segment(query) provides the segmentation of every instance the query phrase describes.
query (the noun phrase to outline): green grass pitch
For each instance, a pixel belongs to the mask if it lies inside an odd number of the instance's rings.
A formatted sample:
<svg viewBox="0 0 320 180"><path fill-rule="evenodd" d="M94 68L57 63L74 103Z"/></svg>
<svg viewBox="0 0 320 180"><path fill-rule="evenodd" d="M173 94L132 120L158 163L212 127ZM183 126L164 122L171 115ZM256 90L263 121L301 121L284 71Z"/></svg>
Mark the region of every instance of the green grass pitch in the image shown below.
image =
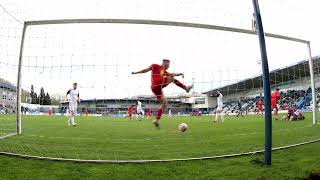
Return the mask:
<svg viewBox="0 0 320 180"><path fill-rule="evenodd" d="M264 122L262 116L247 116L243 117L225 116L225 123L219 123L213 124L213 116L191 117L177 117L169 118L165 116L162 120L160 130L153 127L152 120L145 118L140 122L133 118L132 119L115 117L76 117L77 127L67 127L67 117L59 116L23 116L23 135L15 136L0 141L0 151L28 155L61 158L92 160L160 160L192 158L231 154L251 151L262 150L264 142ZM297 122L273 121L273 147L283 146L302 142L320 138L320 126L312 126L310 114L307 114L307 120ZM186 132L182 133L178 131L178 125L183 122L187 123L189 128Z"/></svg>
<svg viewBox="0 0 320 180"><path fill-rule="evenodd" d="M227 116L224 124L213 124L211 121L213 117L185 117L163 118L161 130L154 128L151 123L151 119L145 119L141 122L124 118L98 117L77 117L78 127L67 127L67 117L53 116L23 116L23 134L0 140L0 151L4 151L32 155L70 158L123 160L130 159L159 159L184 158L219 155L231 153L237 153L263 149L263 138L264 124L262 116L249 116L241 117ZM254 159L262 159L264 154L232 158L196 161L188 161L164 163L138 164L97 164L45 161L19 158L0 155L0 179L169 179L279 179L299 179L311 177L320 178L320 158L319 154L320 142L274 152L273 157L273 165L269 167L250 163ZM306 121L295 122L273 121L273 147L282 146L320 138L320 127L311 125L311 114L307 114ZM8 133L5 129L15 129L12 123L14 116L0 116L1 135ZM177 129L180 122L186 122L189 126L188 132L180 133Z"/></svg>

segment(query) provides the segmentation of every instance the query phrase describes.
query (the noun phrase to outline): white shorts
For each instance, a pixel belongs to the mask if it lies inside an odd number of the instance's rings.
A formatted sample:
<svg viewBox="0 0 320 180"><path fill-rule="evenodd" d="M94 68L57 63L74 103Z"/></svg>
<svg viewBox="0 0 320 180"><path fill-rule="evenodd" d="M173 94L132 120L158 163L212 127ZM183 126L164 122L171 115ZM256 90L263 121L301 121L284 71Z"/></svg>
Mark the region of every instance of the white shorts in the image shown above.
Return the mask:
<svg viewBox="0 0 320 180"><path fill-rule="evenodd" d="M145 115L144 114L144 113L143 109L137 109L137 114Z"/></svg>
<svg viewBox="0 0 320 180"><path fill-rule="evenodd" d="M77 112L77 104L75 103L76 104L70 103L69 104L69 110L70 114L72 111L75 115Z"/></svg>
<svg viewBox="0 0 320 180"><path fill-rule="evenodd" d="M217 109L217 111L222 111L223 110L222 106L218 106Z"/></svg>

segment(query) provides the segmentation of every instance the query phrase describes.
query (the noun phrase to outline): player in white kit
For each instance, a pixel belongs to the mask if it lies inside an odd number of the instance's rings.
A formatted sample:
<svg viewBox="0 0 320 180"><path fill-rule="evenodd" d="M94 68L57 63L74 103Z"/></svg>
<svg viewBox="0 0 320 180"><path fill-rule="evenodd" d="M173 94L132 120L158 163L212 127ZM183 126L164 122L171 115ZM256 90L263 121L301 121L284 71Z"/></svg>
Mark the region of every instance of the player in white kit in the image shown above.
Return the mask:
<svg viewBox="0 0 320 180"><path fill-rule="evenodd" d="M140 121L141 121L144 115L144 110L142 108L142 103L139 101L137 101L136 115L136 119Z"/></svg>
<svg viewBox="0 0 320 180"><path fill-rule="evenodd" d="M68 125L76 126L75 119L74 121L75 116L77 113L77 103L80 103L79 92L77 89L77 83L74 83L73 85L73 89L68 90L67 94L66 95L67 99L69 102L69 118Z"/></svg>
<svg viewBox="0 0 320 180"><path fill-rule="evenodd" d="M172 117L172 111L170 107L168 110L168 116L171 117Z"/></svg>
<svg viewBox="0 0 320 180"><path fill-rule="evenodd" d="M223 106L223 96L218 90L216 97L217 95L217 102L218 108L217 106L215 121L213 122L218 122L218 116L220 116L222 124L224 121Z"/></svg>

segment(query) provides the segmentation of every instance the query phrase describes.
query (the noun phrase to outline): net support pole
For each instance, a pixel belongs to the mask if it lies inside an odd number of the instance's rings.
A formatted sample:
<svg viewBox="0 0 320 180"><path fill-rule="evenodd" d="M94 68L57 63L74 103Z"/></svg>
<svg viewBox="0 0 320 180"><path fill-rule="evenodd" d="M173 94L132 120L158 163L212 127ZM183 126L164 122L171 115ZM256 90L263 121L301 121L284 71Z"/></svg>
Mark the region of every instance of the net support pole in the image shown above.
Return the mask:
<svg viewBox="0 0 320 180"><path fill-rule="evenodd" d="M26 23L24 23L23 28L21 40L19 56L18 68L17 83L17 96L16 101L17 99L16 106L16 128L17 134L21 134L22 133L21 122L21 77L22 65L22 61L24 46L25 34L27 26Z"/></svg>
<svg viewBox="0 0 320 180"><path fill-rule="evenodd" d="M271 103L271 95L270 84L269 71L267 55L265 39L265 36L263 28L261 16L259 7L258 0L252 0L254 9L256 22L257 26L257 31L259 39L261 57L262 61L262 70L263 82L264 94L265 116L265 146L264 159L264 163L267 165L271 165L272 139L272 124Z"/></svg>
<svg viewBox="0 0 320 180"><path fill-rule="evenodd" d="M309 58L310 77L311 88L312 92L312 98L313 106L312 104L313 120L313 124L316 125L317 123L317 112L318 112L317 108L317 104L316 95L317 91L316 89L314 75L313 60L312 56L311 49L310 41L308 41L307 46L308 46Z"/></svg>

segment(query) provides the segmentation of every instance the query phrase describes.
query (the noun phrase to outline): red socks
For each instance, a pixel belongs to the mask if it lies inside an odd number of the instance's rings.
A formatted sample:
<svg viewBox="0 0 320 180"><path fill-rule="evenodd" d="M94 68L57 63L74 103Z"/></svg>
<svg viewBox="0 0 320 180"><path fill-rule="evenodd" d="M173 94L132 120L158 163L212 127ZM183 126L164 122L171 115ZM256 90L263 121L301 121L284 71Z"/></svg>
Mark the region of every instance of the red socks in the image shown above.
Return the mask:
<svg viewBox="0 0 320 180"><path fill-rule="evenodd" d="M156 116L157 120L161 120L160 119L162 115L163 110L160 108L159 110L158 108L157 114L157 118Z"/></svg>
<svg viewBox="0 0 320 180"><path fill-rule="evenodd" d="M186 90L186 86L179 81L175 79L174 80L174 84L175 84L181 88L185 90Z"/></svg>

